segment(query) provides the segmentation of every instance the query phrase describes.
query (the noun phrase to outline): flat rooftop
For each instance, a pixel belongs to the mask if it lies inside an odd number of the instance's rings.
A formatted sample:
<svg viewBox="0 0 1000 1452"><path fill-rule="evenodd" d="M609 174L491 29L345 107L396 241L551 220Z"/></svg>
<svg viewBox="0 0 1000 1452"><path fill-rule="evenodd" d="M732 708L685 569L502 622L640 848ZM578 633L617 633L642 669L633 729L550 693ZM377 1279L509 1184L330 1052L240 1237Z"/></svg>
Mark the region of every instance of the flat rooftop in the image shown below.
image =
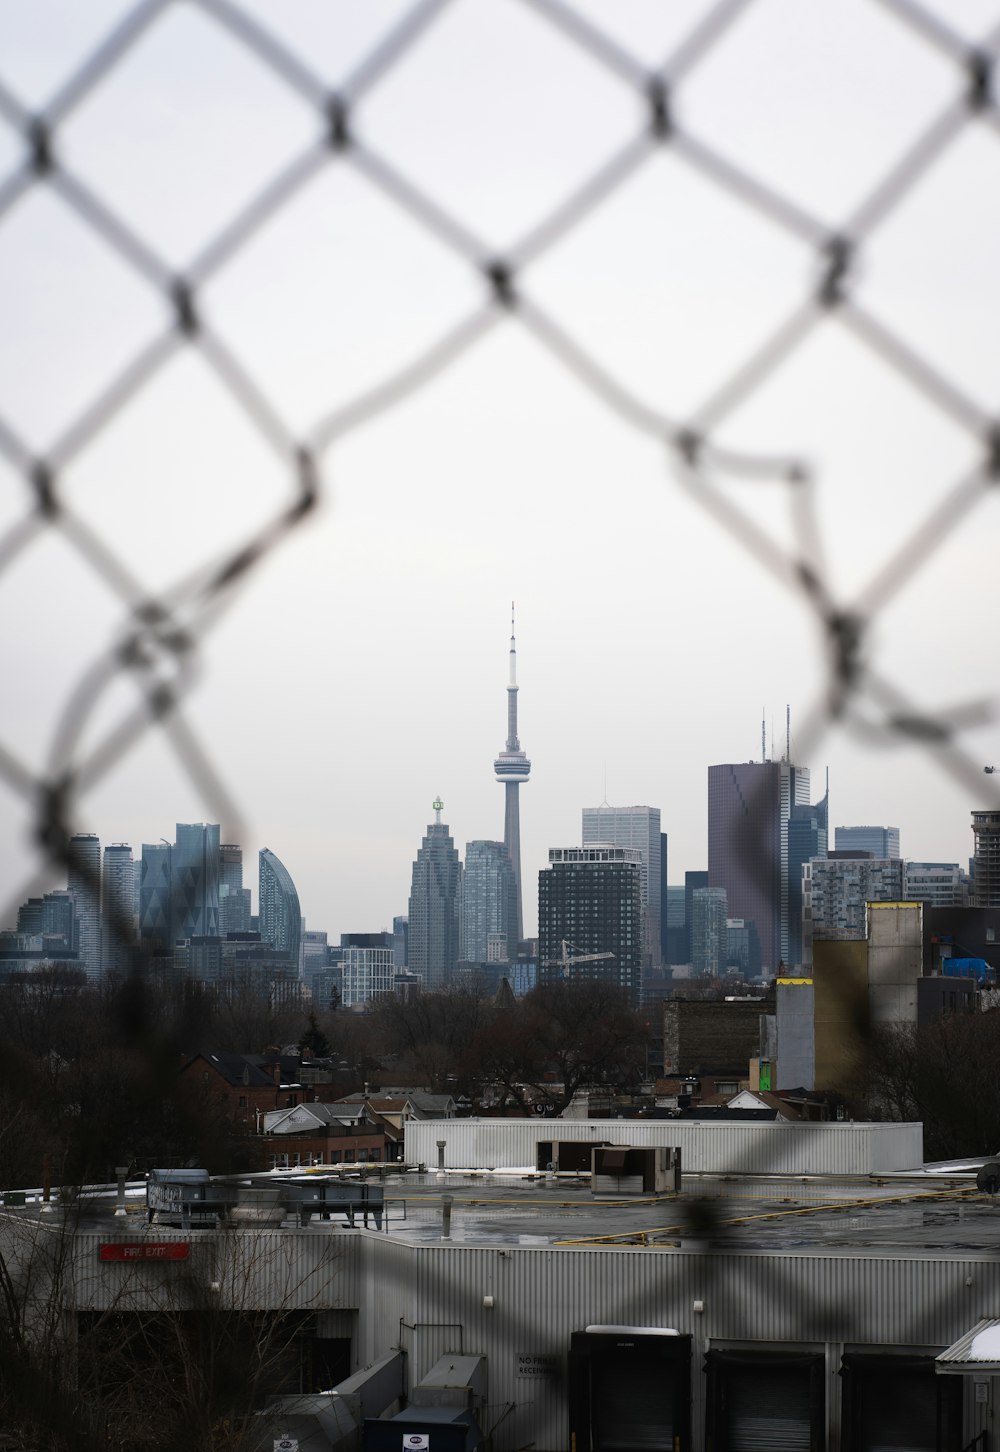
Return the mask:
<svg viewBox="0 0 1000 1452"><path fill-rule="evenodd" d="M624 1247L830 1254L929 1255L937 1258L1000 1254L1000 1203L975 1188L976 1162L878 1178L685 1175L680 1195L595 1197L586 1178L518 1173L429 1172L393 1172L385 1180L385 1216L380 1233L410 1244L480 1247ZM165 1226L147 1226L144 1188L132 1181L128 1189L128 1218L113 1219L114 1189L88 1191L75 1208L80 1230L162 1239ZM227 1182L250 1190L277 1189L283 1179L327 1178L321 1170L230 1177ZM327 1220L314 1216L307 1223L306 1234L342 1232L348 1221L340 1209ZM449 1240L443 1240L443 1197L452 1200ZM37 1218L38 1204L8 1210L8 1214ZM58 1210L47 1220L63 1223Z"/></svg>

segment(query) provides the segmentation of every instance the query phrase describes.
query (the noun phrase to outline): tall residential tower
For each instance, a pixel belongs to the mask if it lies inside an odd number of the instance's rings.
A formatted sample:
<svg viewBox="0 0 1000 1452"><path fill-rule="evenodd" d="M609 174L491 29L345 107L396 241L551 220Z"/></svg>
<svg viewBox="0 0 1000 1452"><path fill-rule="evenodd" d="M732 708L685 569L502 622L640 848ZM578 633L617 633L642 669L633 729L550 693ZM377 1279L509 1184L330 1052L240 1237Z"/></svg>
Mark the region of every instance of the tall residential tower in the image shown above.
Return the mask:
<svg viewBox="0 0 1000 1452"><path fill-rule="evenodd" d="M507 727L506 746L494 763L496 779L505 785L505 818L504 843L512 866L516 891L516 937L519 942L523 937L523 908L520 852L519 793L521 784L528 780L531 764L520 746L517 731L517 708L516 653L514 627L514 606L512 601L512 613L509 664ZM510 945L512 959L516 954L517 942Z"/></svg>

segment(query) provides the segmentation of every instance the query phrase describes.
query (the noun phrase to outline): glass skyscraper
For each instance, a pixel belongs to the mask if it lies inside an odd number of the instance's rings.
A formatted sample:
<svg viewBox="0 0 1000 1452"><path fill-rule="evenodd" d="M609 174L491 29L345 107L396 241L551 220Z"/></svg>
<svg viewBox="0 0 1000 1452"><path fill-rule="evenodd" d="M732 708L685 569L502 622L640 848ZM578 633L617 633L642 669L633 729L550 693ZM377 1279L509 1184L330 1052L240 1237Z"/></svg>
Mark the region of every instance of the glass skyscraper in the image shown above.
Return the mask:
<svg viewBox="0 0 1000 1452"><path fill-rule="evenodd" d="M259 932L263 942L280 951L288 953L292 972L298 975L302 927L301 909L296 888L288 870L270 849L262 849L259 854Z"/></svg>
<svg viewBox="0 0 1000 1452"><path fill-rule="evenodd" d="M460 922L459 909L461 870L458 854L448 828L441 820L442 803L439 797L434 803L435 822L429 825L413 865L408 914L408 968L421 976L424 990L439 991L448 985L457 965L459 953Z"/></svg>
<svg viewBox="0 0 1000 1452"><path fill-rule="evenodd" d="M490 960L490 939L505 939L505 953L500 961L509 961L517 956L517 892L512 866L504 843L497 841L475 840L467 843L461 890L461 934L460 957L467 962L484 963Z"/></svg>
<svg viewBox="0 0 1000 1452"><path fill-rule="evenodd" d="M131 947L134 935L134 872L131 846L125 842L105 846L103 862L102 901L102 931L104 972L122 976L128 973L132 963Z"/></svg>
<svg viewBox="0 0 1000 1452"><path fill-rule="evenodd" d="M195 937L214 937L219 933L220 829L219 824L185 824L177 823L172 859L173 940Z"/></svg>
<svg viewBox="0 0 1000 1452"><path fill-rule="evenodd" d="M615 807L603 805L595 808L584 808L582 812L582 842L584 846L604 844L637 849L641 854L641 883L643 914L643 945L644 963L656 966L661 960L661 890L664 873L662 859L666 849L666 834L661 833L660 809L642 805Z"/></svg>
<svg viewBox="0 0 1000 1452"><path fill-rule="evenodd" d="M794 806L809 803L809 772L786 761L763 761L709 766L708 771L708 886L726 889L729 914L754 924L759 942L762 971L774 974L780 962L788 963L791 949L790 922L792 907L790 888L789 826Z"/></svg>
<svg viewBox="0 0 1000 1452"><path fill-rule="evenodd" d="M101 972L101 846L97 835L80 833L71 837L68 844L68 868L67 889L74 902L77 922L77 937L79 960L89 979L97 980Z"/></svg>

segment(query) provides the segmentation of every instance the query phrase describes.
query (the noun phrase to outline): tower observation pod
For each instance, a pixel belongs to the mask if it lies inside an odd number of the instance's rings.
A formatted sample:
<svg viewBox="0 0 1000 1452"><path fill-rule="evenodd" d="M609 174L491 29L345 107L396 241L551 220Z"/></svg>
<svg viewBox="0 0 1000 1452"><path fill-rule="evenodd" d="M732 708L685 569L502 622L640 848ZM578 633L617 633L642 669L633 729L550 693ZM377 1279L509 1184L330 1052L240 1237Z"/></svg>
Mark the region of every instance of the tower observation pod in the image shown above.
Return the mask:
<svg viewBox="0 0 1000 1452"><path fill-rule="evenodd" d="M507 737L505 747L495 761L494 768L497 781L505 786L505 814L504 843L512 866L516 888L516 937L519 942L523 937L522 884L521 879L519 809L519 789L529 778L531 763L520 746L517 729L517 709L516 654L514 616L514 603L512 603L510 648L509 653L509 678L507 688Z"/></svg>

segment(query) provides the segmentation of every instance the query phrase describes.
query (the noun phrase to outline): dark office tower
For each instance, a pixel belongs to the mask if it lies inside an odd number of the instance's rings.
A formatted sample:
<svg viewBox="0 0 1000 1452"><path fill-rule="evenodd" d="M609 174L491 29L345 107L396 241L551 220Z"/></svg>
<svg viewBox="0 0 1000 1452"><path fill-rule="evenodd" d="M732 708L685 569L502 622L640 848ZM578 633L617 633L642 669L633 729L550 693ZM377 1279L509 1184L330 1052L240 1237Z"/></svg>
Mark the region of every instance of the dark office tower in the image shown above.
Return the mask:
<svg viewBox="0 0 1000 1452"><path fill-rule="evenodd" d="M196 937L218 937L219 905L220 829L218 824L178 824L172 859L173 922L174 940Z"/></svg>
<svg viewBox="0 0 1000 1452"><path fill-rule="evenodd" d="M972 811L974 837L973 878L970 906L982 908L1000 908L1000 810L990 809Z"/></svg>
<svg viewBox="0 0 1000 1452"><path fill-rule="evenodd" d="M726 888L729 914L754 924L760 945L762 971L774 974L780 961L789 961L789 881L788 828L793 806L809 802L809 772L786 761L765 761L711 766L708 770L708 818L709 886Z"/></svg>
<svg viewBox="0 0 1000 1452"><path fill-rule="evenodd" d="M837 851L863 851L880 860L894 860L900 858L900 829L896 827L874 826L864 825L836 827L835 832L835 846Z"/></svg>
<svg viewBox="0 0 1000 1452"><path fill-rule="evenodd" d="M634 1003L638 1003L641 983L642 899L640 850L626 847L595 846L549 850L549 869L539 872L539 982L553 982L562 977L562 942L567 942L567 972L570 979L587 978L615 984L627 990ZM588 955L613 954L605 959Z"/></svg>
<svg viewBox="0 0 1000 1452"><path fill-rule="evenodd" d="M666 849L666 836L660 832L660 809L642 805L623 807L602 806L594 808L584 808L582 815L582 845L587 846L602 844L634 848L640 851L643 913L643 966L656 966L660 961L661 909L661 855Z"/></svg>
<svg viewBox="0 0 1000 1452"><path fill-rule="evenodd" d="M79 961L89 980L98 980L101 970L101 846L99 838L93 834L77 834L70 838L68 845L68 891L74 902L77 924Z"/></svg>
<svg viewBox="0 0 1000 1452"><path fill-rule="evenodd" d="M243 888L243 862L242 847L236 844L220 844L220 888L225 886L235 891Z"/></svg>
<svg viewBox="0 0 1000 1452"><path fill-rule="evenodd" d="M467 843L462 880L460 958L466 962L515 961L517 954L517 898L513 872L506 848L502 842L477 840Z"/></svg>
<svg viewBox="0 0 1000 1452"><path fill-rule="evenodd" d="M106 846L104 850L102 892L102 933L104 974L113 973L119 976L127 975L133 963L132 946L135 932L134 915L134 869L131 846L125 842Z"/></svg>
<svg viewBox="0 0 1000 1452"><path fill-rule="evenodd" d="M807 958L803 927L803 870L812 859L826 859L828 846L828 790L821 802L815 805L799 804L793 806L788 825L788 954L785 960L787 967L791 968L802 964Z"/></svg>
<svg viewBox="0 0 1000 1452"><path fill-rule="evenodd" d="M517 710L516 655L514 627L514 609L512 601L512 615L509 660L507 727L506 746L494 763L496 779L505 785L505 819L504 842L512 868L516 890L516 918L515 931L517 942L523 938L523 916L519 816L519 792L521 784L528 780L531 764L520 746L517 730ZM515 942L512 957L517 953Z"/></svg>
<svg viewBox="0 0 1000 1452"><path fill-rule="evenodd" d="M281 952L288 953L291 972L297 976L299 972L302 919L299 898L293 880L282 862L268 849L262 849L259 854L259 931L262 942Z"/></svg>
<svg viewBox="0 0 1000 1452"><path fill-rule="evenodd" d="M162 841L155 844L143 843L141 855L139 928L140 941L145 947L171 951L175 941L173 909L172 870L174 849L172 844Z"/></svg>
<svg viewBox="0 0 1000 1452"><path fill-rule="evenodd" d="M408 916L408 968L421 976L424 991L440 991L448 986L458 961L460 932L459 913L461 870L458 854L448 828L441 820L443 802L438 797L434 802L435 822L429 825L413 865Z"/></svg>
<svg viewBox="0 0 1000 1452"><path fill-rule="evenodd" d="M684 956L676 961L688 964L692 963L692 952L691 929L693 921L693 892L709 886L709 876L707 870L685 871L685 883L684 887L685 901L684 919L685 923L685 939Z"/></svg>

